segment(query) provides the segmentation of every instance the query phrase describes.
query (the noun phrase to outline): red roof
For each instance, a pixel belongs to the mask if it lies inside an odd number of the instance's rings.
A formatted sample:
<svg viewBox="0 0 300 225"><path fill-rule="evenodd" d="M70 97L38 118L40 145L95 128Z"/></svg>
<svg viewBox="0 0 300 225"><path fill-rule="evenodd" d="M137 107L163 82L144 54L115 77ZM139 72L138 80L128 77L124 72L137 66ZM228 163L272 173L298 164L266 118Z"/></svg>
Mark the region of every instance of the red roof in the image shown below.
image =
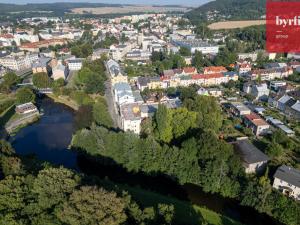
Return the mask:
<svg viewBox="0 0 300 225"><path fill-rule="evenodd" d="M220 78L224 77L224 75L220 73L215 73L213 74L200 74L192 75L192 79L209 79Z"/></svg>
<svg viewBox="0 0 300 225"><path fill-rule="evenodd" d="M251 120L262 119L257 115L258 114L252 113L248 115L245 115L245 116L248 120L253 121Z"/></svg>
<svg viewBox="0 0 300 225"><path fill-rule="evenodd" d="M194 67L184 67L183 70L185 73L194 73L196 70L196 68Z"/></svg>
<svg viewBox="0 0 300 225"><path fill-rule="evenodd" d="M15 37L11 34L3 34L1 35L0 36L1 38L12 39Z"/></svg>
<svg viewBox="0 0 300 225"><path fill-rule="evenodd" d="M209 67L205 67L204 69L204 73L214 73L227 72L227 69L225 67L221 66L211 66Z"/></svg>

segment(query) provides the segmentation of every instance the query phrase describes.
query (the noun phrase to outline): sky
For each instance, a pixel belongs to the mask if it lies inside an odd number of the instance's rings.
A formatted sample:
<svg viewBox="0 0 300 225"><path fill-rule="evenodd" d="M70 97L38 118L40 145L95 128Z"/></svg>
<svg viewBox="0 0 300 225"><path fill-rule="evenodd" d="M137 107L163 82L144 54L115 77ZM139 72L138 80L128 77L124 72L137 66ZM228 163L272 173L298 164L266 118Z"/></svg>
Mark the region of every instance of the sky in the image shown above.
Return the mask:
<svg viewBox="0 0 300 225"><path fill-rule="evenodd" d="M0 0L0 3L13 3L17 4L36 3L43 3L64 2L85 2L100 3L121 4L149 4L147 5L156 4L164 5L169 4L183 5L194 6L199 6L211 0L161 0L153 0L149 1L135 0L12 0Z"/></svg>

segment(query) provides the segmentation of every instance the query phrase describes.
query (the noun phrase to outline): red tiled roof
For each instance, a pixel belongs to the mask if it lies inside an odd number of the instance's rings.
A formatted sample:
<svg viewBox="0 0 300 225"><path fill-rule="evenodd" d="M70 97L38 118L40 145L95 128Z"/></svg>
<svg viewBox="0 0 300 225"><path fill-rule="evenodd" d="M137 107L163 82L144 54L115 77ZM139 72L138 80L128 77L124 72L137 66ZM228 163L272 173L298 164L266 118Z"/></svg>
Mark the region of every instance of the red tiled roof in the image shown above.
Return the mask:
<svg viewBox="0 0 300 225"><path fill-rule="evenodd" d="M255 126L261 126L268 125L268 123L261 118L261 117L254 113L252 113L248 115L245 115L245 118L252 122Z"/></svg>
<svg viewBox="0 0 300 225"><path fill-rule="evenodd" d="M3 34L1 35L0 36L1 38L12 39L15 37L11 34Z"/></svg>
<svg viewBox="0 0 300 225"><path fill-rule="evenodd" d="M192 67L184 67L183 70L185 73L194 73L196 70L196 68Z"/></svg>
<svg viewBox="0 0 300 225"><path fill-rule="evenodd" d="M212 72L214 73L227 72L227 69L225 67L221 66L209 66L211 67L206 67L204 68L204 72Z"/></svg>
<svg viewBox="0 0 300 225"><path fill-rule="evenodd" d="M192 79L211 79L224 77L224 75L220 73L215 73L211 74L200 74L192 75Z"/></svg>

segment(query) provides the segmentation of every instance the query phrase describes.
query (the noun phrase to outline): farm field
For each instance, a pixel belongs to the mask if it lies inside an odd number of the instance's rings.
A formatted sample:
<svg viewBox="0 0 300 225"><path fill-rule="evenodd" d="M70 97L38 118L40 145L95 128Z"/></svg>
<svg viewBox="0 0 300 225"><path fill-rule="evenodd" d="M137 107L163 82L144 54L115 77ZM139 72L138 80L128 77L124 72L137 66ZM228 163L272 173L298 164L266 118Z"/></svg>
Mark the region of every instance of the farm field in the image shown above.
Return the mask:
<svg viewBox="0 0 300 225"><path fill-rule="evenodd" d="M100 14L119 14L134 13L138 12L151 13L151 12L155 13L172 12L177 11L184 13L188 11L188 9L189 8L177 6L179 7L167 7L169 6L163 7L156 6L142 5L134 5L130 6L112 7L105 7L85 8L73 8L71 11L76 14L83 14L87 13L96 14L102 15Z"/></svg>
<svg viewBox="0 0 300 225"><path fill-rule="evenodd" d="M251 26L259 25L263 25L267 23L266 22L265 20L246 20L244 21L229 21L219 22L213 23L207 26L212 30L229 29L243 28Z"/></svg>

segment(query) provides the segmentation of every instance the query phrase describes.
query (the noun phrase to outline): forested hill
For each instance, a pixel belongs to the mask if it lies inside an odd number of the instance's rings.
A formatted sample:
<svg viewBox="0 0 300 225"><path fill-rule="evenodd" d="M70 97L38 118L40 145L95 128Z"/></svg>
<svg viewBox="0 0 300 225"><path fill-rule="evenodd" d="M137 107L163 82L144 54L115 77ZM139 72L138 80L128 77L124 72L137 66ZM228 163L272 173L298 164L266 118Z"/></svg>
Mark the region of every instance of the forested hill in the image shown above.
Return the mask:
<svg viewBox="0 0 300 225"><path fill-rule="evenodd" d="M236 20L237 19L258 19L265 14L266 9L265 4L266 6L266 0L217 0L205 4L191 11L187 12L186 16L194 23L205 20L218 20L225 19L227 20L232 19Z"/></svg>
<svg viewBox="0 0 300 225"><path fill-rule="evenodd" d="M60 16L64 15L65 12L68 12L73 8L96 7L104 7L108 6L111 7L115 7L122 6L119 4L114 4L94 3L82 3L62 2L59 2L55 3L31 3L23 5L13 4L8 4L0 3L0 14L12 13L12 12L33 11L52 11L54 15Z"/></svg>

